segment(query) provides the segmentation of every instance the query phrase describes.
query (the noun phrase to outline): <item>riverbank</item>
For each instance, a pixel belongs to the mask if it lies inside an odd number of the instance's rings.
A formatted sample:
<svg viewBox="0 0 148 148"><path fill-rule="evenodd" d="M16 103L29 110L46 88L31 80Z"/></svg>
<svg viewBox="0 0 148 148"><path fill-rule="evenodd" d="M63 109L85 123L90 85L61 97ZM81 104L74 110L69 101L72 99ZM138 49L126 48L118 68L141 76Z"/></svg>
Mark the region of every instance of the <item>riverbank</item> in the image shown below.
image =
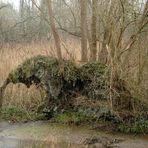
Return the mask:
<svg viewBox="0 0 148 148"><path fill-rule="evenodd" d="M140 119L132 123L127 123L119 122L118 119L115 118L111 116L107 116L107 115L103 117L103 115L101 118L97 118L92 115L92 116L89 114L87 115L82 112L67 111L55 114L54 115L54 116L49 117L49 114L46 118L46 113L45 115L42 111L40 112L36 112L34 111L30 112L26 112L25 110L15 107L12 107L8 108L3 108L3 110L1 112L0 119L6 121L10 123L21 123L35 122L40 120L45 121L47 121L54 124L59 124L74 126L88 126L95 131L95 130L111 132L116 132L132 134L144 134L142 135L148 134L148 121L146 120L140 120Z"/></svg>
<svg viewBox="0 0 148 148"><path fill-rule="evenodd" d="M138 147L144 148L148 147L148 136L145 135L141 136L137 136L114 133L103 132L98 130L96 131L87 126L71 126L52 123L51 123L47 121L39 121L37 122L31 122L23 124L17 123L14 124L6 122L0 122L0 147L5 147L14 148L12 147L18 148L27 146L30 148L36 147L37 148L47 147L52 146L62 148L71 147L75 148L80 147L80 148L87 147L98 147L102 148L108 147L135 148L140 148Z"/></svg>

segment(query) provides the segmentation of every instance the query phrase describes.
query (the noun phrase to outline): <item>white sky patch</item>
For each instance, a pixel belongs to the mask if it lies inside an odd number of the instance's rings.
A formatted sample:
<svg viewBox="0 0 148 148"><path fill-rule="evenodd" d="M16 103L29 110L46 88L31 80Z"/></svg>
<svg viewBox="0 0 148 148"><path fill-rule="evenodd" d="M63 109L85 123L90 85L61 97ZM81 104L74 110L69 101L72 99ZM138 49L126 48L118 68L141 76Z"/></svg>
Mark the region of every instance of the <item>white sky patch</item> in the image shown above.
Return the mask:
<svg viewBox="0 0 148 148"><path fill-rule="evenodd" d="M7 2L12 4L16 9L19 9L20 0L0 0L0 2L2 2L7 3ZM36 2L39 6L40 1L41 0L36 0Z"/></svg>
<svg viewBox="0 0 148 148"><path fill-rule="evenodd" d="M2 2L7 3L7 2L12 4L15 8L19 9L19 4L20 0L0 0L0 2Z"/></svg>

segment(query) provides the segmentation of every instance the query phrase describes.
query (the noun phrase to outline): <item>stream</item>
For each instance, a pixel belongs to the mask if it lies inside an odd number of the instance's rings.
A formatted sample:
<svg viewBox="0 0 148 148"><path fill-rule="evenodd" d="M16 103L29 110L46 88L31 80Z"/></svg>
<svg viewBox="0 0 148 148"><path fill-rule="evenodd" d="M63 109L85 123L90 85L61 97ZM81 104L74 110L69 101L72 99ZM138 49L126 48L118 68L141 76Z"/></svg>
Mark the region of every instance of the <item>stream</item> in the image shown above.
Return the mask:
<svg viewBox="0 0 148 148"><path fill-rule="evenodd" d="M148 135L139 136L122 134L117 134L119 133L114 134L112 133L99 131L99 130L95 131L90 128L91 127L76 126L60 125L61 124L50 123L47 121L36 121L38 122L20 123L14 123L14 124L6 122L0 122L0 148L50 148L48 147L55 148L148 148Z"/></svg>

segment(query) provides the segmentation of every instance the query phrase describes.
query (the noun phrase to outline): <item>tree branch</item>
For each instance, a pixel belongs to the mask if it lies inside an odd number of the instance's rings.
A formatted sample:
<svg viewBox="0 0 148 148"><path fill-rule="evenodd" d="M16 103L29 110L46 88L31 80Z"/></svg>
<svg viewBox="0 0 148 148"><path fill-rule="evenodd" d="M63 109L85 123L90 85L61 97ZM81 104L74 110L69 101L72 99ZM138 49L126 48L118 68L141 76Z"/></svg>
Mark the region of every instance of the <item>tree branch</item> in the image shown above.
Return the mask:
<svg viewBox="0 0 148 148"><path fill-rule="evenodd" d="M0 10L9 6L10 5L4 5L0 7Z"/></svg>

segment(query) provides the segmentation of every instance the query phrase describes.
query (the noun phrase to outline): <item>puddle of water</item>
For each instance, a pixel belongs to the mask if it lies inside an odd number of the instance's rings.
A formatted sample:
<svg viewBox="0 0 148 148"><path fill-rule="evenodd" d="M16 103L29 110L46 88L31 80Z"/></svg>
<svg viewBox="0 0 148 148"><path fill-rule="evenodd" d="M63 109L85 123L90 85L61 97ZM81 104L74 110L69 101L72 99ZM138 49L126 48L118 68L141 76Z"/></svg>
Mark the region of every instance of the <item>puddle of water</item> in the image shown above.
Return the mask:
<svg viewBox="0 0 148 148"><path fill-rule="evenodd" d="M101 132L97 132L85 127L81 127L67 126L45 122L35 122L24 124L9 124L4 122L2 123L1 121L0 126L0 148L50 148L48 147L55 148L84 148L88 147L93 148L97 147L102 148L109 147L116 148L114 147L125 148L148 148L148 138L146 135L144 138L140 137L131 136L125 135L109 134Z"/></svg>

